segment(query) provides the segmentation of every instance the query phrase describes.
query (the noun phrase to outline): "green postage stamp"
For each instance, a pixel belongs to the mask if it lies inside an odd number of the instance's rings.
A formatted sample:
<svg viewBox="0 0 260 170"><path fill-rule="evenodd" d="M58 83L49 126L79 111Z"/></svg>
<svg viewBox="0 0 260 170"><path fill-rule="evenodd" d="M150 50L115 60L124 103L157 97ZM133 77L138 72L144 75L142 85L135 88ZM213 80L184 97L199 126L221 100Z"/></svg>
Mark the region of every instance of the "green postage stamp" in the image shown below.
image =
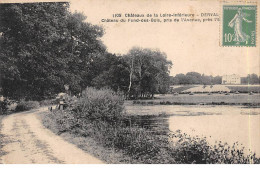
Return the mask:
<svg viewBox="0 0 260 170"><path fill-rule="evenodd" d="M255 5L224 5L223 8L222 34L222 45L225 46L238 46L255 47L256 45L256 24L257 6Z"/></svg>

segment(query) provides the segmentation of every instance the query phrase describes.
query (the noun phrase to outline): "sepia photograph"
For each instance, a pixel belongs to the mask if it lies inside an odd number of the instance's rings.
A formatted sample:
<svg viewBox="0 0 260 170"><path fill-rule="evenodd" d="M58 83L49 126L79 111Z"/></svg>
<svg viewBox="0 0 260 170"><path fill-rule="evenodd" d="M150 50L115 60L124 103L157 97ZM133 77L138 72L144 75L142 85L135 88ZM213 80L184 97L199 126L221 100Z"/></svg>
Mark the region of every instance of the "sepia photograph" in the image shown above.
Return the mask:
<svg viewBox="0 0 260 170"><path fill-rule="evenodd" d="M13 164L161 164L260 164L260 48L259 44L260 34L260 0L254 0L94 0L1 0L0 5L0 165Z"/></svg>

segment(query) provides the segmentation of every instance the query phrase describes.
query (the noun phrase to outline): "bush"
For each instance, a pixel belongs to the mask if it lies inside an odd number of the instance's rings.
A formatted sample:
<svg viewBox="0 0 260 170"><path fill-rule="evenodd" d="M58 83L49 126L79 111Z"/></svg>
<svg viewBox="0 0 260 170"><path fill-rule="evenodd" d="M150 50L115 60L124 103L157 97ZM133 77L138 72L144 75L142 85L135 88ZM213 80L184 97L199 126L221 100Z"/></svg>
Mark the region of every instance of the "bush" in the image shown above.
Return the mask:
<svg viewBox="0 0 260 170"><path fill-rule="evenodd" d="M170 138L175 139L171 146L169 146L171 155L175 158L178 163L184 163L189 164L193 163L200 164L247 164L251 163L258 164L260 163L260 159L254 154L246 155L244 152L244 148L239 148L238 142L233 144L233 146L230 146L226 143L222 143L221 141L217 142L213 147L207 142L206 137L202 138L198 138L192 137L180 131L177 131L171 134L170 133Z"/></svg>
<svg viewBox="0 0 260 170"><path fill-rule="evenodd" d="M164 101L160 101L160 105L165 105L167 103Z"/></svg>
<svg viewBox="0 0 260 170"><path fill-rule="evenodd" d="M141 103L142 105L146 105L146 101L142 101Z"/></svg>
<svg viewBox="0 0 260 170"><path fill-rule="evenodd" d="M59 134L67 132L75 132L75 127L79 127L81 128L78 123L79 123L77 119L74 116L73 118L73 114L69 113L70 112L59 110L57 110L53 113L51 113L47 115L46 116L44 119L43 124L48 128L54 129L55 133Z"/></svg>
<svg viewBox="0 0 260 170"><path fill-rule="evenodd" d="M123 150L134 159L145 159L142 157L148 158L151 160L157 159L158 154L160 151L162 147L162 143L159 143L156 138L158 138L152 134L152 133L143 128L135 127L128 127L124 128L119 126L116 130L114 137L114 146L115 148Z"/></svg>
<svg viewBox="0 0 260 170"><path fill-rule="evenodd" d="M6 114L8 109L8 107L10 104L7 99L2 100L4 101L0 101L0 114Z"/></svg>
<svg viewBox="0 0 260 170"><path fill-rule="evenodd" d="M165 146L167 146L168 139L163 137L160 135L156 135L144 128L138 127L132 126L134 127L128 126L128 127L123 123L117 122L117 124L112 124L108 122L104 121L94 121L84 125L89 125L82 128L75 128L75 125L72 131L70 128L70 132L73 131L82 136L89 136L95 139L98 143L106 148L111 149L115 149L115 151L121 151L132 158L132 160L137 160L141 163L175 163L174 158L167 157L161 153L168 154L165 150ZM158 158L164 156L164 160Z"/></svg>
<svg viewBox="0 0 260 170"><path fill-rule="evenodd" d="M142 102L138 100L134 100L133 103L134 104L140 104Z"/></svg>
<svg viewBox="0 0 260 170"><path fill-rule="evenodd" d="M171 105L172 103L170 101L166 101L165 105L166 104L167 105Z"/></svg>
<svg viewBox="0 0 260 170"><path fill-rule="evenodd" d="M148 101L147 104L154 105L154 102L152 101Z"/></svg>
<svg viewBox="0 0 260 170"><path fill-rule="evenodd" d="M113 91L109 89L104 89L98 90L94 88L90 87L87 88L87 89L82 92L82 97L78 99L78 100L74 105L72 109L71 109L73 113L76 116L81 119L95 120L99 119L100 120L114 121L117 120L122 116L124 108L123 103L124 105L124 99L123 95L120 94Z"/></svg>
<svg viewBox="0 0 260 170"><path fill-rule="evenodd" d="M16 101L7 99L3 99L5 100L1 100L0 103L0 115L2 114L6 114L10 113L15 110L17 103L16 105Z"/></svg>
<svg viewBox="0 0 260 170"><path fill-rule="evenodd" d="M21 111L25 111L33 109L39 108L40 104L39 106L39 102L35 101L25 101L24 100L20 101L17 105L15 110L16 112Z"/></svg>
<svg viewBox="0 0 260 170"><path fill-rule="evenodd" d="M47 106L57 104L57 103L56 99L45 99L47 100L43 100L39 102L40 106Z"/></svg>

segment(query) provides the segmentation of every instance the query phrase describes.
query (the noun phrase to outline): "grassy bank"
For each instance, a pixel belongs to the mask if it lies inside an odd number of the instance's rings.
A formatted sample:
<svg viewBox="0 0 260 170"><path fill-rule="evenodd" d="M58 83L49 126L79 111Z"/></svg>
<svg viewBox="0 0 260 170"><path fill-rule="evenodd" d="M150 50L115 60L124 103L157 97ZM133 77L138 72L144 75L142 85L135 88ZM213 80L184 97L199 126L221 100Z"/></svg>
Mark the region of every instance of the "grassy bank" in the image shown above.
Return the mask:
<svg viewBox="0 0 260 170"><path fill-rule="evenodd" d="M61 128L61 124L57 125L57 118L53 119L53 117L57 117L52 113L48 111L40 113L39 117L42 121L44 126L49 129L56 134L61 136L62 138L71 143L75 145L79 148L100 159L101 160L110 164L130 163L129 158L122 153L122 152L111 149L108 149L99 144L99 142L90 137L86 136L87 135L82 135L82 131L75 132L74 130L60 130ZM131 162L132 163L137 163L135 162Z"/></svg>
<svg viewBox="0 0 260 170"><path fill-rule="evenodd" d="M248 93L252 92L256 93L259 93L260 91L260 86L258 85L229 85L217 84L212 86L208 85L204 86L205 85L181 85L173 86L172 92L183 93L187 93L191 92L196 93L205 93L210 92L214 93L223 92L231 92Z"/></svg>
<svg viewBox="0 0 260 170"><path fill-rule="evenodd" d="M260 86L249 86L251 85L247 86L234 86L230 85L225 87L229 88L231 91L235 92L237 91L243 93L247 93L251 92L260 93Z"/></svg>
<svg viewBox="0 0 260 170"><path fill-rule="evenodd" d="M172 93L176 93L175 92L179 93L192 88L197 87L194 85L185 85L187 86L182 86L172 89Z"/></svg>
<svg viewBox="0 0 260 170"><path fill-rule="evenodd" d="M245 94L229 94L231 95L217 94L208 95L206 94L197 94L191 95L185 94L181 94L177 96L171 95L159 96L154 99L148 100L138 100L131 102L134 104L148 104L173 105L195 105L199 104L212 105L259 105L260 103L260 95L258 94L251 95Z"/></svg>
<svg viewBox="0 0 260 170"><path fill-rule="evenodd" d="M83 150L89 153L107 163L112 164L126 164L155 163L175 163L173 160L169 162L169 160L165 159L160 160L160 157L163 158L164 156L157 157L154 154L155 151L158 152L158 145L154 146L153 142L155 142L151 134L143 128L134 127L128 128L121 126L116 127L111 125L104 122L96 122L89 126L92 126L83 130L80 128L75 128L75 127L65 130L65 127L67 123L63 122L63 125L57 123L61 119L57 119L57 114L61 114L66 117L68 117L63 114L68 114L60 111L54 114L48 113L41 113L40 117L43 121L44 126L48 128L58 135L59 135L69 142L74 144ZM164 150L164 147L161 149Z"/></svg>
<svg viewBox="0 0 260 170"><path fill-rule="evenodd" d="M132 102L132 104L137 105L222 105L239 106L255 107L259 107L260 105L260 103L242 103L234 102L236 103L226 102L175 102L166 100L165 102L165 100L161 101L140 101L136 100Z"/></svg>
<svg viewBox="0 0 260 170"><path fill-rule="evenodd" d="M211 146L205 138L198 138L191 137L186 134L179 131L173 132L166 129L150 129L143 126L139 126L135 123L131 121L132 118L124 114L123 107L123 99L120 95L108 90L96 90L91 88L83 92L83 95L74 106L64 111L55 111L52 113L46 113L41 116L45 126L72 143L76 144L80 148L92 154L102 160L108 163L176 163L180 164L185 163L260 163L258 158L253 155L245 155L243 149L239 149L236 145L231 146L217 142L215 146ZM162 117L167 115L158 115Z"/></svg>

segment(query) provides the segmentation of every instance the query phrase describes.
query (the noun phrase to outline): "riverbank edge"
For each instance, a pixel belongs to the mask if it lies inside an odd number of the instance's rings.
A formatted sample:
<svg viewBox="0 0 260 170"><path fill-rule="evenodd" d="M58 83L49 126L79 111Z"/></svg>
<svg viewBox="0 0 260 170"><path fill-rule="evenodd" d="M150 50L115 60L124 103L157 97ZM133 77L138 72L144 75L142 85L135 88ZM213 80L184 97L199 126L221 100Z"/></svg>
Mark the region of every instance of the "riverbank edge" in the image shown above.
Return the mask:
<svg viewBox="0 0 260 170"><path fill-rule="evenodd" d="M220 102L214 102L202 103L186 102L179 102L163 101L146 101L138 100L134 100L132 103L132 105L210 105L208 106L213 105L213 106L217 105L234 106L240 106L253 107L260 108L260 103L236 103Z"/></svg>
<svg viewBox="0 0 260 170"><path fill-rule="evenodd" d="M142 163L143 162L134 161L130 161L131 159L130 157L124 154L120 151L106 148L98 144L97 143L93 138L89 137L85 137L75 134L69 132L65 132L61 134L59 133L53 124L49 124L44 122L44 117L45 119L46 114L53 114L49 111L44 111L39 113L38 112L37 116L43 124L44 127L50 130L55 134L61 137L66 141L77 146L79 148L86 152L103 161L106 163L111 164L138 164Z"/></svg>
<svg viewBox="0 0 260 170"><path fill-rule="evenodd" d="M255 158L255 154L248 155L244 155L244 149L240 150L237 148L238 144L234 143L232 149L226 144L222 145L221 141L217 142L214 146L209 145L207 141L206 142L206 137L202 138L192 138L184 133L182 134L180 130L173 133L169 133L171 137L177 138L179 142L175 143L174 149L167 148L171 150L170 154L166 152L160 152L159 157L162 162L156 162L161 164L170 163L164 160L168 159L171 163L169 164L197 163L201 164L203 162L189 162L184 154L191 153L191 155L201 154L205 156L204 154L207 153L209 157L205 157L201 160L205 163L211 163L215 164L224 163L228 164L255 163L259 163L259 158ZM123 150L104 147L93 138L89 136L84 136L73 133L69 128L66 132L60 131L57 127L62 125L52 120L48 119L48 114L53 114L50 112L42 112L38 115L37 115L42 122L45 127L61 137L66 141L75 145L79 148L88 153L107 163L112 164L142 164L147 163L146 159L134 159L129 155L123 152ZM222 153L223 149L228 149L227 153ZM147 154L144 158L149 158L149 154ZM238 155L233 155L236 151L238 152ZM167 116L165 115L153 115L156 116ZM155 162L151 161L148 163L157 163ZM176 163L175 156L177 156L177 161ZM65 114L65 112L60 112L61 114ZM152 145L156 145L157 144L153 142ZM147 140L143 138L145 141ZM232 157L230 154L232 153ZM241 156L237 156L241 154Z"/></svg>

